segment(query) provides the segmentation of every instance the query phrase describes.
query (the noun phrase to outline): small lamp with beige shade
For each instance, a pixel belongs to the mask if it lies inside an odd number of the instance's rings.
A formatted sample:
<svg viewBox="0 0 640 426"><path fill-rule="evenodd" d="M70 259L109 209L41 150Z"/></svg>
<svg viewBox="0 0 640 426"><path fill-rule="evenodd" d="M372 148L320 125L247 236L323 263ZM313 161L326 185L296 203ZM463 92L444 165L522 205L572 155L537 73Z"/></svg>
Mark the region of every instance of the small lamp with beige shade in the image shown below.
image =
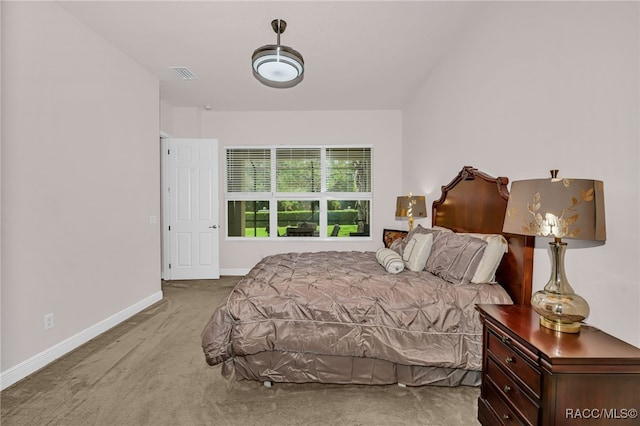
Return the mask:
<svg viewBox="0 0 640 426"><path fill-rule="evenodd" d="M396 219L408 218L409 224L409 231L413 230L414 218L423 218L427 217L425 198L424 196L416 196L409 192L409 196L398 196L396 206Z"/></svg>

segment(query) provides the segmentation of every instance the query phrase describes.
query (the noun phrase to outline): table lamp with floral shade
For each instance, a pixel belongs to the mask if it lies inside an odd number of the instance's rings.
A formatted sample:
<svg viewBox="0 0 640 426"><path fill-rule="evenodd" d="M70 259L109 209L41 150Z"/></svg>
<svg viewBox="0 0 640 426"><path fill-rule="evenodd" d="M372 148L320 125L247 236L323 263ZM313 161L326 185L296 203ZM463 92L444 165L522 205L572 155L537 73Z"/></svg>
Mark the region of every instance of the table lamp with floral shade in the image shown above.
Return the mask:
<svg viewBox="0 0 640 426"><path fill-rule="evenodd" d="M540 316L540 325L556 331L568 333L578 333L582 322L589 316L590 309L586 300L574 292L565 275L564 259L567 243L563 242L562 238L602 241L606 240L603 182L598 180L559 178L557 170L551 170L551 178L516 181L512 182L503 231L507 233L553 238L549 245L552 256L551 276L544 289L534 293L531 300L532 307Z"/></svg>
<svg viewBox="0 0 640 426"><path fill-rule="evenodd" d="M426 205L424 196L415 196L410 191L409 196L397 196L396 210L395 214L396 218L408 218L409 224L409 231L413 230L414 221L414 217L421 218L427 217Z"/></svg>

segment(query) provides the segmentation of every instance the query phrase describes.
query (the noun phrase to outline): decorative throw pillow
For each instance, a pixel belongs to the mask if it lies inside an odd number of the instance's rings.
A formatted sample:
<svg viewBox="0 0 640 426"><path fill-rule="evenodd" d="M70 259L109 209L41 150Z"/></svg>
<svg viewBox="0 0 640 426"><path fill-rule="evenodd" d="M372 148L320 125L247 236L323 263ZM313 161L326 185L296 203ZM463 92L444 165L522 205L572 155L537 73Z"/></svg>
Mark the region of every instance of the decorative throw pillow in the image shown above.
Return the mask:
<svg viewBox="0 0 640 426"><path fill-rule="evenodd" d="M432 250L426 265L426 270L454 284L467 283L471 282L486 248L487 242L477 238L466 235L460 235L453 232L441 232L434 238Z"/></svg>
<svg viewBox="0 0 640 426"><path fill-rule="evenodd" d="M407 243L405 248L404 248L402 257L404 261L406 268L412 271L420 271L424 269L432 247L433 238L433 234L414 234L411 239Z"/></svg>
<svg viewBox="0 0 640 426"><path fill-rule="evenodd" d="M409 241L414 235L419 234L434 234L434 240L436 235L442 231L437 229L431 228L425 228L421 225L417 225L413 230L409 231L409 232L405 238L405 241Z"/></svg>
<svg viewBox="0 0 640 426"><path fill-rule="evenodd" d="M398 238L392 242L389 248L398 254L402 257L403 256L404 248L406 245L406 241L402 238Z"/></svg>
<svg viewBox="0 0 640 426"><path fill-rule="evenodd" d="M390 248L391 245L395 240L405 238L408 232L401 230L397 230L383 229L383 242L385 248Z"/></svg>
<svg viewBox="0 0 640 426"><path fill-rule="evenodd" d="M449 232L454 232L450 229L445 227L439 226L435 225L437 226L433 226L431 229L440 231Z"/></svg>
<svg viewBox="0 0 640 426"><path fill-rule="evenodd" d="M436 236L440 231L429 228L425 228L418 224L413 230L408 232L404 239L400 239L400 238L393 241L389 248L395 251L402 256L404 255L404 251L407 244L413 237L414 235L421 234L433 234L435 240Z"/></svg>
<svg viewBox="0 0 640 426"><path fill-rule="evenodd" d="M386 248L380 248L376 253L376 258L382 267L383 266L388 273L396 274L403 271L405 266L404 262L400 255L394 251L390 249Z"/></svg>
<svg viewBox="0 0 640 426"><path fill-rule="evenodd" d="M487 242L487 246L482 257L475 273L471 281L473 283L495 283L495 275L504 254L508 252L508 243L504 236L500 234L487 234L469 233L467 234L461 234L481 239Z"/></svg>

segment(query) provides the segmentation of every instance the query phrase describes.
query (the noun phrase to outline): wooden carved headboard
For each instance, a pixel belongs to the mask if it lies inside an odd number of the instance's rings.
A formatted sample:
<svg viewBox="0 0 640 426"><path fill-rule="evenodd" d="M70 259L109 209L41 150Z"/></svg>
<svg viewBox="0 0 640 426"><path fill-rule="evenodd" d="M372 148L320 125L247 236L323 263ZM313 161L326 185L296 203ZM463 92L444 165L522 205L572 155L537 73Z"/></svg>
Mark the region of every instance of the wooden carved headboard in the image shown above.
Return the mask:
<svg viewBox="0 0 640 426"><path fill-rule="evenodd" d="M534 237L503 233L502 231L509 194L507 187L509 180L505 177L494 178L469 166L465 166L449 184L442 187L441 198L432 203L432 225L445 227L457 232L469 232L491 234L503 234L509 243L508 252L504 256L496 274L496 279L507 291L515 304L530 304L532 289L532 281Z"/></svg>

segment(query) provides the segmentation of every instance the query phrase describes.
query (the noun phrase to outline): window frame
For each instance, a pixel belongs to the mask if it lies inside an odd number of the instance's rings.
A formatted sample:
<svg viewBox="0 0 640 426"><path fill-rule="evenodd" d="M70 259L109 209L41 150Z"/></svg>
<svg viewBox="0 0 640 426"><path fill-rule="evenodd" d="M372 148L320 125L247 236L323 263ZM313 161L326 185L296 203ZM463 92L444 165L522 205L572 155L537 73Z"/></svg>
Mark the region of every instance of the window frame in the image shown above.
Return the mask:
<svg viewBox="0 0 640 426"><path fill-rule="evenodd" d="M236 241L372 241L371 231L373 222L373 200L374 185L373 181L374 173L374 149L372 144L354 144L350 145L250 145L224 146L223 158L224 164L224 183L223 194L224 200L225 240ZM321 180L320 192L277 192L277 160L276 155L277 149L320 149ZM369 149L369 192L327 192L327 149ZM228 192L228 163L227 158L229 150L253 150L270 150L270 186L271 192ZM278 201L292 200L319 201L319 211L318 236L299 237L283 236L278 236ZM333 237L328 235L328 231L332 228L334 224L328 224L329 201L364 200L369 202L369 235L365 236ZM229 201L269 201L269 231L267 237L229 236Z"/></svg>

